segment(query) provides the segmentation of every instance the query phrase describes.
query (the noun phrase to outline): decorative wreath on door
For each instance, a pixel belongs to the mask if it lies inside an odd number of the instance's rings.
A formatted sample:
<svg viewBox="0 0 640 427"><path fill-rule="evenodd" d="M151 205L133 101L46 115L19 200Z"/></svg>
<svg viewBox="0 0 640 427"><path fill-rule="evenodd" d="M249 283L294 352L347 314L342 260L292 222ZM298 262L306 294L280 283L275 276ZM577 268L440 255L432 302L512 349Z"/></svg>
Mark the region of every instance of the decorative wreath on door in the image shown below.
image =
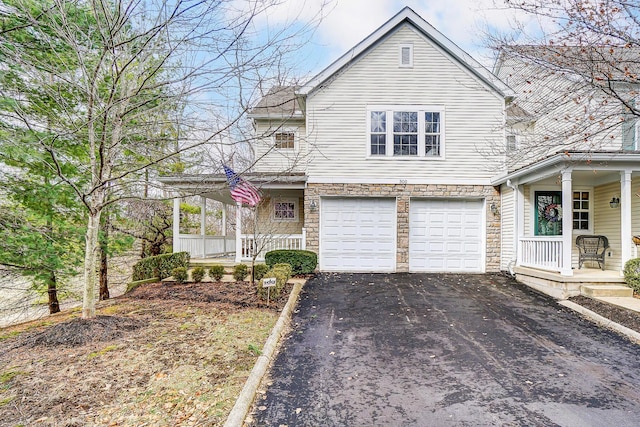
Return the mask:
<svg viewBox="0 0 640 427"><path fill-rule="evenodd" d="M562 220L562 207L556 203L552 203L545 206L543 213L545 219L550 222L558 222Z"/></svg>

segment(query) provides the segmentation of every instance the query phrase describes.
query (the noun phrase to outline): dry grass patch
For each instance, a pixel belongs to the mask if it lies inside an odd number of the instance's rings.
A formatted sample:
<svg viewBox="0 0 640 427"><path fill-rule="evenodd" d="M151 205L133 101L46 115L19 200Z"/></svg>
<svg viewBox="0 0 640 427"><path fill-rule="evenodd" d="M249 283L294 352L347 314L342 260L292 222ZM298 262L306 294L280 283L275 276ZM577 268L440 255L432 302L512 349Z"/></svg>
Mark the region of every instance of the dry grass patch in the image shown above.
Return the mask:
<svg viewBox="0 0 640 427"><path fill-rule="evenodd" d="M242 296L242 306L233 305L232 299L226 298L224 304L215 301L201 302L196 291L191 301L184 298L172 299L168 294L161 298L156 287L150 297L140 287L137 294L115 300L99 313L97 320L90 322L70 316L57 316L53 324L24 326L9 328L1 332L4 340L0 342L0 426L84 426L88 425L127 426L153 425L157 426L218 425L223 423L252 368L258 354L277 319L278 310L247 306L246 294ZM167 286L167 292L177 290Z"/></svg>

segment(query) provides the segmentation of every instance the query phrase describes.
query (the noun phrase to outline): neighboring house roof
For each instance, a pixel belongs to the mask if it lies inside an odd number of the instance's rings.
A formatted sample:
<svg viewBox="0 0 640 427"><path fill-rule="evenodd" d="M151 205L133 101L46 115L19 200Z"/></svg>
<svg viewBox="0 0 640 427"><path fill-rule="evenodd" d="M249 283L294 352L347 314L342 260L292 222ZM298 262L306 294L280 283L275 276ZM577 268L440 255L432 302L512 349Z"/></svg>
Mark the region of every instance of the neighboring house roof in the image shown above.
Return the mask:
<svg viewBox="0 0 640 427"><path fill-rule="evenodd" d="M264 118L302 118L303 116L296 94L297 86L275 86L270 89L265 96L263 96L256 106L249 112L249 116L255 119Z"/></svg>
<svg viewBox="0 0 640 427"><path fill-rule="evenodd" d="M382 40L388 34L404 24L410 24L429 40L447 53L461 65L479 79L504 97L510 97L514 95L514 91L492 73L432 26L409 7L405 7L397 14L362 41L302 86L297 93L301 95L307 95L320 86L345 67L356 61L363 55Z"/></svg>
<svg viewBox="0 0 640 427"><path fill-rule="evenodd" d="M551 72L562 73L569 79L573 75L589 81L593 84L605 86L611 83L634 84L640 83L640 64L637 59L640 55L640 49L636 47L601 45L571 46L547 44L549 45L516 45L504 46L501 50L494 69L494 74L499 75L502 67L510 59L514 59L534 65L538 65ZM525 80L531 76L520 76Z"/></svg>

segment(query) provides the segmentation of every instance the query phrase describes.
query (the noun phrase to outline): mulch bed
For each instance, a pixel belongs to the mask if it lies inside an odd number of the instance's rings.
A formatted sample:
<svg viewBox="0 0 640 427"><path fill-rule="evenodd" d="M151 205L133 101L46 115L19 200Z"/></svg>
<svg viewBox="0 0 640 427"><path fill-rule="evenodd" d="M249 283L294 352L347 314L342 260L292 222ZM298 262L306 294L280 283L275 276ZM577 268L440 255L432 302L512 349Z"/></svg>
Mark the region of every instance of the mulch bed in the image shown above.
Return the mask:
<svg viewBox="0 0 640 427"><path fill-rule="evenodd" d="M278 299L267 302L260 299L257 294L255 285L248 282L218 282L186 283L180 284L172 282L161 282L142 286L125 295L129 298L136 299L153 299L176 300L200 302L215 302L243 307L260 308L270 308L276 310L281 310L287 302L288 296L293 285L288 283Z"/></svg>
<svg viewBox="0 0 640 427"><path fill-rule="evenodd" d="M577 296L569 299L569 300L586 308L606 318L635 331L640 332L640 313L635 311L616 306L608 303L583 296Z"/></svg>

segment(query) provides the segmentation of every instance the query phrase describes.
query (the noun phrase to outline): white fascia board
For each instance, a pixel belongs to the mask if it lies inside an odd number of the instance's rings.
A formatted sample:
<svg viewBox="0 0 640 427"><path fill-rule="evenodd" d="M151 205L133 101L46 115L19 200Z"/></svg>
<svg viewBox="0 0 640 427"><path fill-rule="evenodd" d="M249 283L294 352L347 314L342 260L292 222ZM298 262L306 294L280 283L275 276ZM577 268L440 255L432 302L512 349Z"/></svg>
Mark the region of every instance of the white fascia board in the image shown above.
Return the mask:
<svg viewBox="0 0 640 427"><path fill-rule="evenodd" d="M515 92L482 65L436 29L416 13L410 7L406 7L358 44L339 58L301 87L296 93L300 95L308 95L318 86L385 37L393 29L406 20L419 30L429 39L446 51L462 65L504 97L515 97Z"/></svg>
<svg viewBox="0 0 640 427"><path fill-rule="evenodd" d="M491 181L493 185L499 185L504 183L508 180L518 181L522 183L530 182L538 179L542 176L546 176L553 172L557 172L558 169L547 171L546 169L562 164L569 164L573 170L586 170L601 169L618 170L631 168L636 171L640 171L640 154L636 153L624 153L620 152L614 153L609 152L577 153L568 152L568 154L560 153L548 158L520 169L508 174L503 174L493 177ZM606 162L609 164L603 165L596 164L599 162ZM582 156L582 158L577 158L577 156Z"/></svg>

